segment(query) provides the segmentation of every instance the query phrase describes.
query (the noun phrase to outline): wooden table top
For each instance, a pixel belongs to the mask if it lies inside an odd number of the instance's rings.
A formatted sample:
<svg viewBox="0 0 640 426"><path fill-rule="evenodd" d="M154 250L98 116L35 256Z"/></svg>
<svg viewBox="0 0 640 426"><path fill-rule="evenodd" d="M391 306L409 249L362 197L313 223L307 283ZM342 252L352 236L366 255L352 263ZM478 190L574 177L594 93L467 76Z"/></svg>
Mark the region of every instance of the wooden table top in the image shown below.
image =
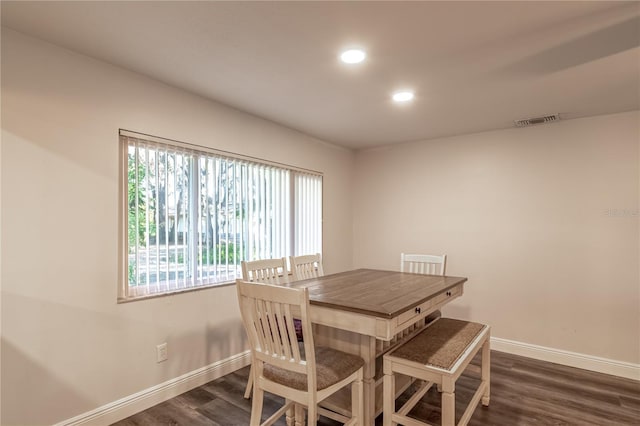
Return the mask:
<svg viewBox="0 0 640 426"><path fill-rule="evenodd" d="M309 287L310 304L350 311L387 319L392 318L446 291L459 284L466 282L468 278L460 277L427 275L368 269L358 269L290 283L285 285L292 287Z"/></svg>

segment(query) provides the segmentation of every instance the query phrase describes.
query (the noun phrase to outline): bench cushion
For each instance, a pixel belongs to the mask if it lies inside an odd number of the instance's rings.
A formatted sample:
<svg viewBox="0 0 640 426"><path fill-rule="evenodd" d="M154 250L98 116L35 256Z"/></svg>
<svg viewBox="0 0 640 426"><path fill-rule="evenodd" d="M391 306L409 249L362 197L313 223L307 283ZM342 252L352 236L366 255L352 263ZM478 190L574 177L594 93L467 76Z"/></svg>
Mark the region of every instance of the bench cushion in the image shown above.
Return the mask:
<svg viewBox="0 0 640 426"><path fill-rule="evenodd" d="M389 354L391 356L405 359L422 364L450 370L467 348L486 326L482 324L447 318L440 318L417 335Z"/></svg>

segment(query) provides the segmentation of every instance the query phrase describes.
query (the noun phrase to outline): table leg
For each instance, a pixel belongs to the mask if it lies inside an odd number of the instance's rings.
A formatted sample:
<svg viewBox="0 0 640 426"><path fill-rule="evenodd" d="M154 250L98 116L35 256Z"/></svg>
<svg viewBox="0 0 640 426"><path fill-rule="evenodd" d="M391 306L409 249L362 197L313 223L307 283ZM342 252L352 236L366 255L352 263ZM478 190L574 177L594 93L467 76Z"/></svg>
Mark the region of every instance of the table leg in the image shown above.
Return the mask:
<svg viewBox="0 0 640 426"><path fill-rule="evenodd" d="M375 422L376 404L376 384L375 380L376 348L376 341L375 337L363 335L360 335L361 340L360 351L360 355L365 361L363 376L364 418L364 425L374 426Z"/></svg>
<svg viewBox="0 0 640 426"><path fill-rule="evenodd" d="M363 394L364 420L363 424L367 426L373 426L375 422L376 402L375 366L376 352L376 338L374 337L320 325L314 325L314 335L315 343L318 345L331 347L345 352L356 354L362 357L365 363L363 369ZM335 407L327 406L327 408L334 409ZM349 413L342 413L346 415Z"/></svg>

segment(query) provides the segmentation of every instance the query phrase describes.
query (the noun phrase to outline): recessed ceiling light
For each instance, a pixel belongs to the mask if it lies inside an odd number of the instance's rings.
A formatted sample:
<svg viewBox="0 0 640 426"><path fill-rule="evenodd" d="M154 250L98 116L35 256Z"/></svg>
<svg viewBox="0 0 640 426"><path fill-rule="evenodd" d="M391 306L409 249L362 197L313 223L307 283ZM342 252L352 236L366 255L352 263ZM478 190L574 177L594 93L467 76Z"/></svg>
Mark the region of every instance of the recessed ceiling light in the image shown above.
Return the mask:
<svg viewBox="0 0 640 426"><path fill-rule="evenodd" d="M414 99L414 93L410 91L399 91L394 93L392 97L395 102L406 102L410 101Z"/></svg>
<svg viewBox="0 0 640 426"><path fill-rule="evenodd" d="M359 49L351 49L343 52L340 56L341 60L345 63L350 64L354 64L362 62L366 57L366 51Z"/></svg>

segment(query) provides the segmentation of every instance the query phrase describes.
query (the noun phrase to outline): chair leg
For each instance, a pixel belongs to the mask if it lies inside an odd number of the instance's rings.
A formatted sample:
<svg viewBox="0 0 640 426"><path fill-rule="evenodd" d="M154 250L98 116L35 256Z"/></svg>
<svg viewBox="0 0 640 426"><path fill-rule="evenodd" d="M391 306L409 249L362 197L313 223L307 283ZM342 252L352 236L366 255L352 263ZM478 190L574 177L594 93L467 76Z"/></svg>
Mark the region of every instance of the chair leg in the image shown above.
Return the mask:
<svg viewBox="0 0 640 426"><path fill-rule="evenodd" d="M310 400L307 409L307 425L310 426L316 426L317 424L318 419L317 404L315 400Z"/></svg>
<svg viewBox="0 0 640 426"><path fill-rule="evenodd" d="M304 426L305 415L304 408L301 404L295 404L295 426Z"/></svg>
<svg viewBox="0 0 640 426"><path fill-rule="evenodd" d="M363 425L364 410L363 397L363 373L362 368L358 374L357 380L353 382L351 386L351 394L352 404L351 411L352 419L355 418L357 419L356 425Z"/></svg>
<svg viewBox="0 0 640 426"><path fill-rule="evenodd" d="M286 425L289 426L294 426L295 414L295 405L297 404L293 404L286 412ZM285 399L285 404L287 404L291 401L289 399Z"/></svg>
<svg viewBox="0 0 640 426"><path fill-rule="evenodd" d="M264 392L260 387L254 387L253 391L252 406L250 426L260 426L262 413Z"/></svg>
<svg viewBox="0 0 640 426"><path fill-rule="evenodd" d="M250 367L249 377L248 380L245 391L244 396L245 399L249 399L251 396L252 387L253 383L253 362Z"/></svg>
<svg viewBox="0 0 640 426"><path fill-rule="evenodd" d="M385 374L383 378L383 426L396 426L392 420L392 416L395 412L395 377L392 371L390 374Z"/></svg>
<svg viewBox="0 0 640 426"><path fill-rule="evenodd" d="M489 406L490 400L490 340L488 336L487 339L483 345L482 352L481 377L482 381L486 383L486 389L483 395L482 400L482 406Z"/></svg>

